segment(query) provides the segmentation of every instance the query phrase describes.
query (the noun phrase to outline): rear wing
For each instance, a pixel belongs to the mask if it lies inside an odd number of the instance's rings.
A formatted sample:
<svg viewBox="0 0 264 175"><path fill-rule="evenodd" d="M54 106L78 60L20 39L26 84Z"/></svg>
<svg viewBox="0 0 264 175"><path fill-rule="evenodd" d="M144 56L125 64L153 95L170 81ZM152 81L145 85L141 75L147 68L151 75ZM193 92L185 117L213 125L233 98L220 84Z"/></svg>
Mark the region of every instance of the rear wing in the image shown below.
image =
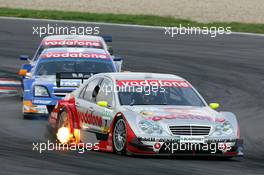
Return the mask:
<svg viewBox="0 0 264 175"><path fill-rule="evenodd" d="M91 77L94 73L78 72L59 72L61 73L56 73L56 83L57 87L78 87L86 80Z"/></svg>

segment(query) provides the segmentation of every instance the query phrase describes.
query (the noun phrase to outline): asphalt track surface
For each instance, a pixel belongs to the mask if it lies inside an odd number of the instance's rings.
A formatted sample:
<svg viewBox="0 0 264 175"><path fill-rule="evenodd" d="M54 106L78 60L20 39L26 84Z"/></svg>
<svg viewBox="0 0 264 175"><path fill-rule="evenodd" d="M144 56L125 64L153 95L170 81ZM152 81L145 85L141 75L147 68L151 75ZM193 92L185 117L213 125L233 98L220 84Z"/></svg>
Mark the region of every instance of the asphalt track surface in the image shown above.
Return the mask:
<svg viewBox="0 0 264 175"><path fill-rule="evenodd" d="M161 72L177 74L187 79L198 89L208 102L221 102L221 110L234 112L238 117L241 128L242 137L245 142L245 159L219 160L188 158L166 158L140 157L130 157L98 152L88 152L81 154L74 152L52 151L41 153L32 150L32 142L45 142L47 138L46 130L47 120L23 120L21 114L21 102L17 96L5 96L0 99L0 174L61 174L65 175L72 174L152 174L252 174L264 174L264 114L264 87L264 38L259 36L231 35L214 38L207 36L190 35L173 38L164 35L164 31L160 29L139 28L101 25L100 28L102 33L112 35L114 39L113 45L116 54L125 56L124 69L132 71ZM0 19L0 65L1 75L15 76L15 74L22 63L18 58L20 54L32 55L41 39L37 36L32 34L32 26L47 24L44 22ZM65 23L56 23L60 25L69 25Z"/></svg>

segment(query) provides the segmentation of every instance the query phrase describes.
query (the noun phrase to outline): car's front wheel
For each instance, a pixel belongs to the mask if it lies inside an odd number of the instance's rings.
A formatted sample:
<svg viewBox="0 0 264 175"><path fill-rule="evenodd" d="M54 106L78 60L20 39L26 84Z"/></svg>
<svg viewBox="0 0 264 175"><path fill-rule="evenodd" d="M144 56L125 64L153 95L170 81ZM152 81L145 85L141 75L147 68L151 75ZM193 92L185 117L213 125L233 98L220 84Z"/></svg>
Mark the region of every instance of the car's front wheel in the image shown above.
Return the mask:
<svg viewBox="0 0 264 175"><path fill-rule="evenodd" d="M119 118L118 118L114 126L113 135L113 143L115 152L119 154L124 154L126 153L126 149L127 137L126 124L123 118L121 117Z"/></svg>

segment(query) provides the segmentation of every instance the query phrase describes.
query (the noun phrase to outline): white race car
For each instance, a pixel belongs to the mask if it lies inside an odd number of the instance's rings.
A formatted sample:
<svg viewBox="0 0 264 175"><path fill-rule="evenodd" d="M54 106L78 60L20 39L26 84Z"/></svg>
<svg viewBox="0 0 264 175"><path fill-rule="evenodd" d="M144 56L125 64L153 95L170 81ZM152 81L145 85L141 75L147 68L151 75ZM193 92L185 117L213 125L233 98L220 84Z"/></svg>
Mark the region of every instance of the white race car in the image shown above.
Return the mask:
<svg viewBox="0 0 264 175"><path fill-rule="evenodd" d="M90 78L80 87L75 91L68 95L62 100L60 100L49 117L49 121L51 125L57 132L62 128L68 128L68 134L67 139L63 141L58 136L58 140L68 143L77 142L89 143L92 142L90 134L94 135L99 143L98 147L102 151L133 154L162 155L202 155L232 157L243 155L243 143L240 137L239 126L236 117L233 113L229 112L215 111L220 104L214 103L208 105L202 97L189 82L179 76L168 74L140 73L103 73L94 75Z"/></svg>

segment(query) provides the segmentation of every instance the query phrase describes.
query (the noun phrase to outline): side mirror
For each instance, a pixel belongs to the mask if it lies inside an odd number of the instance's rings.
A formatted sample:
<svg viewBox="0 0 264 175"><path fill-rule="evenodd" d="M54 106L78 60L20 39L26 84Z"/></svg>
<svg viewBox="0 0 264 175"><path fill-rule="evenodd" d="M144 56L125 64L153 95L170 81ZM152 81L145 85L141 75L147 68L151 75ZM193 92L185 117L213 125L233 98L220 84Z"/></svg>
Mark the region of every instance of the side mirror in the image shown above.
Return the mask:
<svg viewBox="0 0 264 175"><path fill-rule="evenodd" d="M20 55L20 60L21 60L25 61L29 59L29 56L25 55Z"/></svg>
<svg viewBox="0 0 264 175"><path fill-rule="evenodd" d="M110 54L111 55L115 54L114 53L112 46L108 46L108 51Z"/></svg>
<svg viewBox="0 0 264 175"><path fill-rule="evenodd" d="M29 72L30 72L32 68L32 65L30 64L23 64L21 68L22 69L28 70L26 71Z"/></svg>
<svg viewBox="0 0 264 175"><path fill-rule="evenodd" d="M27 70L25 69L20 69L18 74L21 76L26 76L27 74Z"/></svg>
<svg viewBox="0 0 264 175"><path fill-rule="evenodd" d="M112 36L102 36L102 38L103 38L105 42L112 42Z"/></svg>
<svg viewBox="0 0 264 175"><path fill-rule="evenodd" d="M108 102L106 101L99 101L98 100L97 105L103 107L108 107Z"/></svg>
<svg viewBox="0 0 264 175"><path fill-rule="evenodd" d="M209 105L211 109L215 110L219 108L220 104L219 106L219 103L210 103Z"/></svg>
<svg viewBox="0 0 264 175"><path fill-rule="evenodd" d="M19 59L25 61L27 61L29 58L29 56L27 55L20 55Z"/></svg>
<svg viewBox="0 0 264 175"><path fill-rule="evenodd" d="M113 59L113 61L117 62L118 61L123 61L123 58L119 56L115 56Z"/></svg>

